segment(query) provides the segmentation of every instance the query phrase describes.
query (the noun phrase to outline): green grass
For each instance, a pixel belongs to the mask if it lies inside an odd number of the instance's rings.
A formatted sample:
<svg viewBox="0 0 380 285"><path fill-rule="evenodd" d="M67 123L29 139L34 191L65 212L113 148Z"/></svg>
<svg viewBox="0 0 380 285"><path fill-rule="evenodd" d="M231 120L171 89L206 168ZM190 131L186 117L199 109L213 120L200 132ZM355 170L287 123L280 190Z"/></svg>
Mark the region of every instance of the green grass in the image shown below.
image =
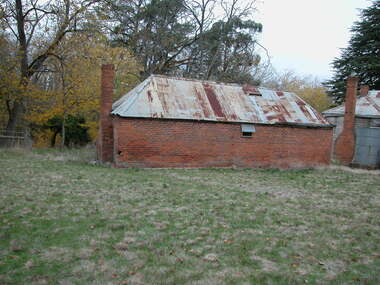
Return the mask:
<svg viewBox="0 0 380 285"><path fill-rule="evenodd" d="M380 175L365 171L354 172L337 169L303 170L201 169L117 169L91 164L94 156L90 149L60 152L49 150L40 151L0 150L0 284L306 284L380 284Z"/></svg>

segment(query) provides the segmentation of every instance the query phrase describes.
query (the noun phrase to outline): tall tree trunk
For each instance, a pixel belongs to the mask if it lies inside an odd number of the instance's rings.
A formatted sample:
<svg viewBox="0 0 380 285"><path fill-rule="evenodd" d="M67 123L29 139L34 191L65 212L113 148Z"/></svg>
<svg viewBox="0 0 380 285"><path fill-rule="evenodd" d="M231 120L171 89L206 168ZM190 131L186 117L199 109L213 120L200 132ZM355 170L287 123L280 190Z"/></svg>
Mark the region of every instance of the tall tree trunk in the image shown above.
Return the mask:
<svg viewBox="0 0 380 285"><path fill-rule="evenodd" d="M63 149L65 145L66 135L65 122L66 124L66 95L68 91L67 89L66 91L66 84L64 71L63 64L61 61L62 69L61 76L62 84L63 96L62 101L63 109L62 128L61 137L61 149Z"/></svg>
<svg viewBox="0 0 380 285"><path fill-rule="evenodd" d="M11 133L11 132L15 131L17 124L21 116L20 116L23 112L23 108L24 110L22 103L15 101L17 102L14 102L13 106L10 110L9 115L9 117L6 128L7 133Z"/></svg>
<svg viewBox="0 0 380 285"><path fill-rule="evenodd" d="M62 134L61 143L61 149L63 149L65 145L66 135L65 125L66 121L66 115L64 112L63 116L62 125L62 129L61 136Z"/></svg>
<svg viewBox="0 0 380 285"><path fill-rule="evenodd" d="M53 135L51 139L51 147L54 147L56 142L56 137L59 132L58 130L55 130Z"/></svg>
<svg viewBox="0 0 380 285"><path fill-rule="evenodd" d="M28 83L28 72L27 49L27 44L25 30L25 19L23 13L23 7L22 0L15 0L16 8L16 16L17 22L18 38L19 46L18 55L20 67L20 84L23 94L27 87ZM24 112L23 99L22 93L19 100L15 100L11 109L10 109L6 132L10 134L15 132L17 125L22 117Z"/></svg>

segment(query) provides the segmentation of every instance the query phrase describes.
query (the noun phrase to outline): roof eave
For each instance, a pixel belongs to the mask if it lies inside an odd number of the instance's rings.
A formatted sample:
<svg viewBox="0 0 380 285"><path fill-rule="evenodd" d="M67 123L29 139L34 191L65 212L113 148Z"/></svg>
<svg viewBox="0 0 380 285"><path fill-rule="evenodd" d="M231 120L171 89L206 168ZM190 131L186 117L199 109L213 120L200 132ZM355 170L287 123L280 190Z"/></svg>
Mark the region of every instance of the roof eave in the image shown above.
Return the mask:
<svg viewBox="0 0 380 285"><path fill-rule="evenodd" d="M309 123L289 122L276 122L272 123L266 122L255 122L244 120L225 121L223 120L202 119L184 118L177 118L159 117L137 116L124 116L119 114L113 113L110 115L116 116L121 118L136 119L144 119L167 120L189 121L204 122L222 123L243 124L253 124L257 125L280 126L290 126L297 127L320 128L331 128L335 126L332 124L313 124Z"/></svg>

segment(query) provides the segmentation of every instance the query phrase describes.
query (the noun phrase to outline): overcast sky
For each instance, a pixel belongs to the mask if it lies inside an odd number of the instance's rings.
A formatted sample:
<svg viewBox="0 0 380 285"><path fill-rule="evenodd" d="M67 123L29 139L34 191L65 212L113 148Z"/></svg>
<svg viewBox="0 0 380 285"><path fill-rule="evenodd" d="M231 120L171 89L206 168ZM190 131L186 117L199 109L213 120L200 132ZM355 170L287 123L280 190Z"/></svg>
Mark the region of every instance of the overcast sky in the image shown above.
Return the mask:
<svg viewBox="0 0 380 285"><path fill-rule="evenodd" d="M291 69L295 71L299 74L310 74L318 76L321 80L329 78L332 74L330 63L336 57L340 54L340 48L346 47L351 34L349 30L353 23L359 19L359 8L366 8L372 3L367 0L262 0L259 4L259 10L257 15L263 25L263 31L260 42L267 48L271 56L272 63L279 72L286 69Z"/></svg>

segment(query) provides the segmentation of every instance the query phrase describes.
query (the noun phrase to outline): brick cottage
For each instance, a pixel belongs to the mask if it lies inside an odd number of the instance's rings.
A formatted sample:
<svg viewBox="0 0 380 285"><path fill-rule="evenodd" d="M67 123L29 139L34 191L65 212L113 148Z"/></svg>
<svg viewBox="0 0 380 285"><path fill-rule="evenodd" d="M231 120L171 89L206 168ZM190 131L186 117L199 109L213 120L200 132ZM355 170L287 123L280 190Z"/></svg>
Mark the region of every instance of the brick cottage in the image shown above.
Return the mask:
<svg viewBox="0 0 380 285"><path fill-rule="evenodd" d="M329 164L332 144L332 126L314 109L293 93L276 91L245 85L229 84L157 75L152 75L112 105L114 69L113 65L103 65L102 70L102 90L99 139L97 144L98 158L101 162L110 162L119 167L270 167L291 168L310 167Z"/></svg>

